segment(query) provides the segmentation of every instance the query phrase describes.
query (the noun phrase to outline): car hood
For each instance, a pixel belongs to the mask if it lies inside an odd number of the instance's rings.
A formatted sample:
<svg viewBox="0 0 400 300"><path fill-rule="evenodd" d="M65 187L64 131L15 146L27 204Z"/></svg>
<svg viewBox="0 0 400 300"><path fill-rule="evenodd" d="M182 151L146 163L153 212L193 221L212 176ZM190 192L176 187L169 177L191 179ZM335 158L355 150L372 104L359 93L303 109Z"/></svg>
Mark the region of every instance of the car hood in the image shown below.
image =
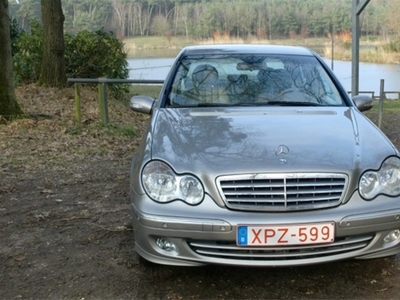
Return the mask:
<svg viewBox="0 0 400 300"><path fill-rule="evenodd" d="M324 108L263 107L249 108L164 108L158 110L150 133L152 142L151 147L152 159L161 159L167 162L178 172L198 172L211 175L262 172L346 172L371 168L377 169L387 156L395 155L396 151L387 138L367 119L358 111L352 107Z"/></svg>

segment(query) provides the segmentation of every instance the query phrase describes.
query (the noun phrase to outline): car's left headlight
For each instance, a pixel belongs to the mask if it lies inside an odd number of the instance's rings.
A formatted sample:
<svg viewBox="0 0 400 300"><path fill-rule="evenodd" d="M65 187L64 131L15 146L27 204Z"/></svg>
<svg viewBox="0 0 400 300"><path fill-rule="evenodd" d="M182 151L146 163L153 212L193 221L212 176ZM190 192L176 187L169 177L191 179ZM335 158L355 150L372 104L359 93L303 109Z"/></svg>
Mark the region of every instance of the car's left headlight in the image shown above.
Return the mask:
<svg viewBox="0 0 400 300"><path fill-rule="evenodd" d="M400 159L397 157L390 157L384 161L380 169L376 171L368 171L363 174L360 179L359 184L359 191L361 196L365 199L369 200L374 198L380 194L384 194L390 196L400 196Z"/></svg>
<svg viewBox="0 0 400 300"><path fill-rule="evenodd" d="M167 164L161 161L150 161L144 168L142 172L142 181L144 189L150 198L157 202L164 203L170 202L176 200L181 200L191 205L197 205L204 199L204 190L202 185L196 177L190 174L176 174L172 168Z"/></svg>

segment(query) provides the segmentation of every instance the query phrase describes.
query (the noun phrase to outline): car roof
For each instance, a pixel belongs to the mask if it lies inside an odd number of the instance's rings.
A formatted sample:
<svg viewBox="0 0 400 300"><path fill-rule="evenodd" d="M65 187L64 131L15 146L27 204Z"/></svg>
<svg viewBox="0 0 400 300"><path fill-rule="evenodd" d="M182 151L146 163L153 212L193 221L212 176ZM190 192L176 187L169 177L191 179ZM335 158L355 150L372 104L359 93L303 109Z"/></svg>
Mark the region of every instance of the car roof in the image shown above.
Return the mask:
<svg viewBox="0 0 400 300"><path fill-rule="evenodd" d="M269 45L253 44L222 44L220 45L203 45L187 46L182 50L182 54L188 55L195 54L214 54L233 53L244 54L242 53L263 54L279 54L294 55L298 55L315 56L314 52L304 47L298 46Z"/></svg>

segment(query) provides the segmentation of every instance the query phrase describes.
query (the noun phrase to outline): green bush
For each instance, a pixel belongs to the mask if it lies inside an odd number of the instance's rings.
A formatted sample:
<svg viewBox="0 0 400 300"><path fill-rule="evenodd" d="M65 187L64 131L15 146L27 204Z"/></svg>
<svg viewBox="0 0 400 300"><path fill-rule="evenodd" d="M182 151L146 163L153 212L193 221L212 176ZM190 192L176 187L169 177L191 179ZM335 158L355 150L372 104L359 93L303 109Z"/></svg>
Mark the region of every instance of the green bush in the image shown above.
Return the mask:
<svg viewBox="0 0 400 300"><path fill-rule="evenodd" d="M68 77L93 78L103 77L114 78L127 78L128 74L126 55L123 51L123 45L113 34L102 31L91 32L89 31L81 31L76 36L66 35L65 37L66 51L65 55Z"/></svg>
<svg viewBox="0 0 400 300"><path fill-rule="evenodd" d="M30 83L35 82L39 79L40 73L42 52L43 36L43 31L41 26L36 20L30 23L31 29L30 33L24 31L20 33L19 37L15 40L14 47L15 51L13 59L14 69L14 75L18 83Z"/></svg>
<svg viewBox="0 0 400 300"><path fill-rule="evenodd" d="M112 33L101 30L95 32L87 31L81 31L76 36L66 35L65 40L66 50L65 54L67 78L94 78L105 77L115 79L126 79L129 73L127 61L127 56L123 48L123 43L116 38ZM109 86L115 96L119 96L128 91L127 85L114 84Z"/></svg>
<svg viewBox="0 0 400 300"><path fill-rule="evenodd" d="M123 48L123 43L116 38L112 33L100 30L95 32L85 31L79 32L76 36L72 35L65 35L65 62L67 78L95 78L104 77L116 79L126 79L129 73L127 61L127 56ZM41 25L36 21L31 23L31 33L22 32L16 42L17 51L14 57L14 72L19 83L29 83L38 81L40 74L42 55L43 31ZM128 85L120 84L108 85L114 96L119 97L128 91Z"/></svg>
<svg viewBox="0 0 400 300"><path fill-rule="evenodd" d="M11 21L10 19L10 32L12 51L12 55L14 56L18 51L19 50L16 43L20 36L23 32L22 28L18 25L18 23L16 19L12 19Z"/></svg>

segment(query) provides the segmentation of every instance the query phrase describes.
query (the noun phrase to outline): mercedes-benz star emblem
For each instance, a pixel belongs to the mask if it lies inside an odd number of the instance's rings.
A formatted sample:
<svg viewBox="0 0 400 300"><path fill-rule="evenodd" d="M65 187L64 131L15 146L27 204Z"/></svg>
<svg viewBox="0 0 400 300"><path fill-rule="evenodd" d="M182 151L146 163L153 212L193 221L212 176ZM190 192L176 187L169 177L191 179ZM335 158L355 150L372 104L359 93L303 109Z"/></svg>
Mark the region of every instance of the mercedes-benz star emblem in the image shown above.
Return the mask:
<svg viewBox="0 0 400 300"><path fill-rule="evenodd" d="M287 146L283 145L279 145L275 150L276 155L279 156L284 156L288 154L289 152L289 148Z"/></svg>

